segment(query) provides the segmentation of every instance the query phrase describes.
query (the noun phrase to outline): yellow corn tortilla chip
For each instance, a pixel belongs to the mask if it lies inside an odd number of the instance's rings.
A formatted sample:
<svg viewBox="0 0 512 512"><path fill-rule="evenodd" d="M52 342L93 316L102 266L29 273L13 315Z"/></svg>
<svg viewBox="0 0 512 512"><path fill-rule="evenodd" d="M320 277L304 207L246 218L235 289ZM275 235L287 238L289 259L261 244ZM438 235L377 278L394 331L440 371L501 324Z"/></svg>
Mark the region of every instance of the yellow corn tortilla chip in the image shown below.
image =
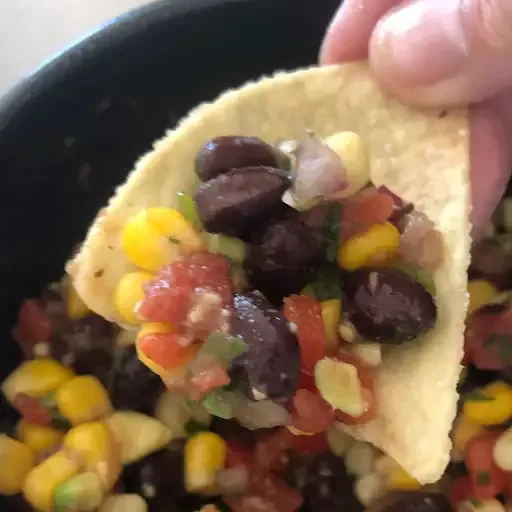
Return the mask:
<svg viewBox="0 0 512 512"><path fill-rule="evenodd" d="M121 248L121 232L126 220L142 208L156 206L177 207L176 190L194 191L198 184L193 165L195 153L207 138L222 135L244 135L257 136L272 144L281 139L299 138L307 128L322 138L340 130L351 130L361 135L369 149L372 180L378 185L383 184L427 214L444 236L447 249L446 261L433 277L437 288L438 324L424 339L385 351L383 363L376 371L376 390L380 411L377 419L363 426L346 428L356 437L372 443L390 455L422 483L434 482L441 476L449 460L450 446L449 431L456 412L457 393L456 388L463 349L463 330L467 303L466 272L469 261L469 182L468 116L466 111L415 110L401 104L383 93L374 82L366 64L359 63L281 73L223 94L214 102L198 106L173 130L155 144L153 150L138 161L134 170L94 221L80 251L68 265L67 270L77 290L91 309L110 320L118 321L112 299L116 284L123 274L135 268L127 260Z"/></svg>

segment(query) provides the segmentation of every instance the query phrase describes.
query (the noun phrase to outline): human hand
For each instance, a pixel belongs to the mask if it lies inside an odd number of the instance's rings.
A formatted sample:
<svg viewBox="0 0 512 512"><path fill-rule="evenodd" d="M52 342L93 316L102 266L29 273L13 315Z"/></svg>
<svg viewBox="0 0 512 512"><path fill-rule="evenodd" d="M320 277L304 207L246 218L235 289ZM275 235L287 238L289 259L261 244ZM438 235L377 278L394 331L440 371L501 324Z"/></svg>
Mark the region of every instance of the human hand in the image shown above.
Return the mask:
<svg viewBox="0 0 512 512"><path fill-rule="evenodd" d="M471 162L472 208L471 219L477 236L501 198L510 176L512 140L512 2L508 0L416 0L401 2L397 0L345 0L329 27L321 51L320 60L322 64L355 60L368 59L373 72L383 88L401 100L415 105L443 107L471 104L470 158Z"/></svg>

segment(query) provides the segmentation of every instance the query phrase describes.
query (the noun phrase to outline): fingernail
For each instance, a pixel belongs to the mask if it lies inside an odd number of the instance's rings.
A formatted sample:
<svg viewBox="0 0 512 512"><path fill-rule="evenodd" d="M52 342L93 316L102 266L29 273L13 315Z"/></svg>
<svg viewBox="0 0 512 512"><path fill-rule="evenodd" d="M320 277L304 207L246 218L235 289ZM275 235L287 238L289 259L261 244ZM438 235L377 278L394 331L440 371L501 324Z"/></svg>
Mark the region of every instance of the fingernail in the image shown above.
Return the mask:
<svg viewBox="0 0 512 512"><path fill-rule="evenodd" d="M381 20L377 26L372 39L371 56L372 63L378 74L395 82L400 81L403 86L414 87L428 86L449 79L460 72L466 62L468 53L466 39L461 21L460 0L416 0L397 9Z"/></svg>

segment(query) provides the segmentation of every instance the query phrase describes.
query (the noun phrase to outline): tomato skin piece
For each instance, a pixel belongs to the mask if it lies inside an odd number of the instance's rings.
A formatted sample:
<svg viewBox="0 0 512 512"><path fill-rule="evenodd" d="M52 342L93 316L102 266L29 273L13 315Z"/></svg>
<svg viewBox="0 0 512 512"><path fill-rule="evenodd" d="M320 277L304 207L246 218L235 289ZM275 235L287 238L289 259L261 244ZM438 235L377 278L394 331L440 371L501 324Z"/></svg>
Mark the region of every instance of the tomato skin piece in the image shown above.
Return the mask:
<svg viewBox="0 0 512 512"><path fill-rule="evenodd" d="M227 449L226 468L242 467L246 467L248 468L251 464L253 459L253 455L250 449L238 440L234 439L226 439Z"/></svg>
<svg viewBox="0 0 512 512"><path fill-rule="evenodd" d="M289 448L289 444L288 429L282 428L270 434L263 434L256 443L254 453L254 463L256 467L266 472L270 470L275 471L280 471L285 469L288 464L289 460L288 456L286 452Z"/></svg>
<svg viewBox="0 0 512 512"><path fill-rule="evenodd" d="M293 295L284 299L284 315L288 321L294 323L297 328L297 337L301 353L301 368L307 374L313 375L316 363L325 356L326 346L326 339L325 330L322 318L322 307L320 303L311 297L299 295Z"/></svg>
<svg viewBox="0 0 512 512"><path fill-rule="evenodd" d="M194 346L182 347L180 344L181 336L177 333L149 333L139 338L138 343L139 349L143 352L145 356L157 365L167 370L171 370L180 366L189 359L191 354L197 352L197 348Z"/></svg>
<svg viewBox="0 0 512 512"><path fill-rule="evenodd" d="M385 194L375 189L369 189L367 190L362 190L343 202L343 212L341 216L340 227L340 235L342 240L367 231L370 226L386 222L394 212L395 206L394 200L389 194Z"/></svg>
<svg viewBox="0 0 512 512"><path fill-rule="evenodd" d="M298 511L302 504L303 500L300 494L275 475L269 473L267 474L256 474L252 476L249 487L243 497L237 498L225 498L226 502L233 512L294 512Z"/></svg>
<svg viewBox="0 0 512 512"><path fill-rule="evenodd" d="M145 297L140 303L137 313L147 321L169 323L178 328L186 321L187 313L193 305L196 291L200 289L210 290L218 294L222 300L222 306L228 306L232 303L233 287L231 280L229 264L224 256L205 252L200 252L178 260L163 268L152 282L145 284Z"/></svg>
<svg viewBox="0 0 512 512"><path fill-rule="evenodd" d="M337 356L339 360L352 365L356 368L359 381L362 389L363 399L365 402L365 411L361 416L355 417L349 415L339 410L335 410L335 416L336 420L346 425L355 425L367 423L375 419L378 413L378 404L375 392L375 387L373 371L372 367L366 364L362 363L360 359L342 350L340 350Z"/></svg>
<svg viewBox="0 0 512 512"><path fill-rule="evenodd" d="M320 395L304 389L299 389L296 393L292 400L294 409L292 417L292 426L300 431L315 434L324 432L332 426L335 420L334 412L332 408Z"/></svg>
<svg viewBox="0 0 512 512"><path fill-rule="evenodd" d="M449 493L449 497L452 504L455 508L461 502L467 501L472 499L472 484L470 475L464 475L457 478L451 483Z"/></svg>
<svg viewBox="0 0 512 512"><path fill-rule="evenodd" d="M23 393L19 393L13 400L13 405L27 423L36 425L45 426L50 424L52 420L52 415L42 404L39 399L35 398Z"/></svg>
<svg viewBox="0 0 512 512"><path fill-rule="evenodd" d="M14 335L16 339L21 346L32 346L39 342L49 342L52 334L52 330L51 323L40 300L32 299L27 299L22 302L18 315L18 323L14 330Z"/></svg>
<svg viewBox="0 0 512 512"><path fill-rule="evenodd" d="M219 364L212 364L210 367L202 369L199 373L191 377L190 382L202 397L210 391L214 389L228 385L231 381L225 369Z"/></svg>
<svg viewBox="0 0 512 512"><path fill-rule="evenodd" d="M465 333L465 350L467 357L477 368L485 370L503 370L512 366L512 357L507 354L512 354L512 308L500 313L494 313L478 312L469 319ZM490 336L496 337L502 335L502 343L506 343L508 338L510 350L500 350L499 344L489 344ZM507 355L509 360L503 360L503 354Z"/></svg>
<svg viewBox="0 0 512 512"><path fill-rule="evenodd" d="M474 437L468 443L464 453L466 465L468 469L472 486L472 498L478 500L484 501L493 499L505 489L505 475L495 464L493 458L493 447L501 432L486 431Z"/></svg>

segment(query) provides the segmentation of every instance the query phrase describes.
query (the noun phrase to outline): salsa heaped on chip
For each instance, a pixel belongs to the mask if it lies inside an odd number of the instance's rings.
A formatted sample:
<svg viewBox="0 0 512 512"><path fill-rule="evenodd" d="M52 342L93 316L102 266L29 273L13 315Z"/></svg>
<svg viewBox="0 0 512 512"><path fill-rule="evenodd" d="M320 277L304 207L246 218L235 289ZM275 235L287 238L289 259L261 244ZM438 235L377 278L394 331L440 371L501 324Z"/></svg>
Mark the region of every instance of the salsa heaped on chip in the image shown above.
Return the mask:
<svg viewBox="0 0 512 512"><path fill-rule="evenodd" d="M80 251L68 265L67 271L87 305L105 318L139 330L136 341L139 358L185 399L202 403L214 416L234 419L249 430L285 425L295 436L309 436L324 432L337 422L356 437L371 442L389 454L421 483L437 481L449 461L449 432L455 415L466 306L466 271L469 258L468 207L468 132L466 111L413 111L383 94L373 82L365 65L355 64L284 73L224 94L216 102L198 107L145 156L94 222Z"/></svg>

